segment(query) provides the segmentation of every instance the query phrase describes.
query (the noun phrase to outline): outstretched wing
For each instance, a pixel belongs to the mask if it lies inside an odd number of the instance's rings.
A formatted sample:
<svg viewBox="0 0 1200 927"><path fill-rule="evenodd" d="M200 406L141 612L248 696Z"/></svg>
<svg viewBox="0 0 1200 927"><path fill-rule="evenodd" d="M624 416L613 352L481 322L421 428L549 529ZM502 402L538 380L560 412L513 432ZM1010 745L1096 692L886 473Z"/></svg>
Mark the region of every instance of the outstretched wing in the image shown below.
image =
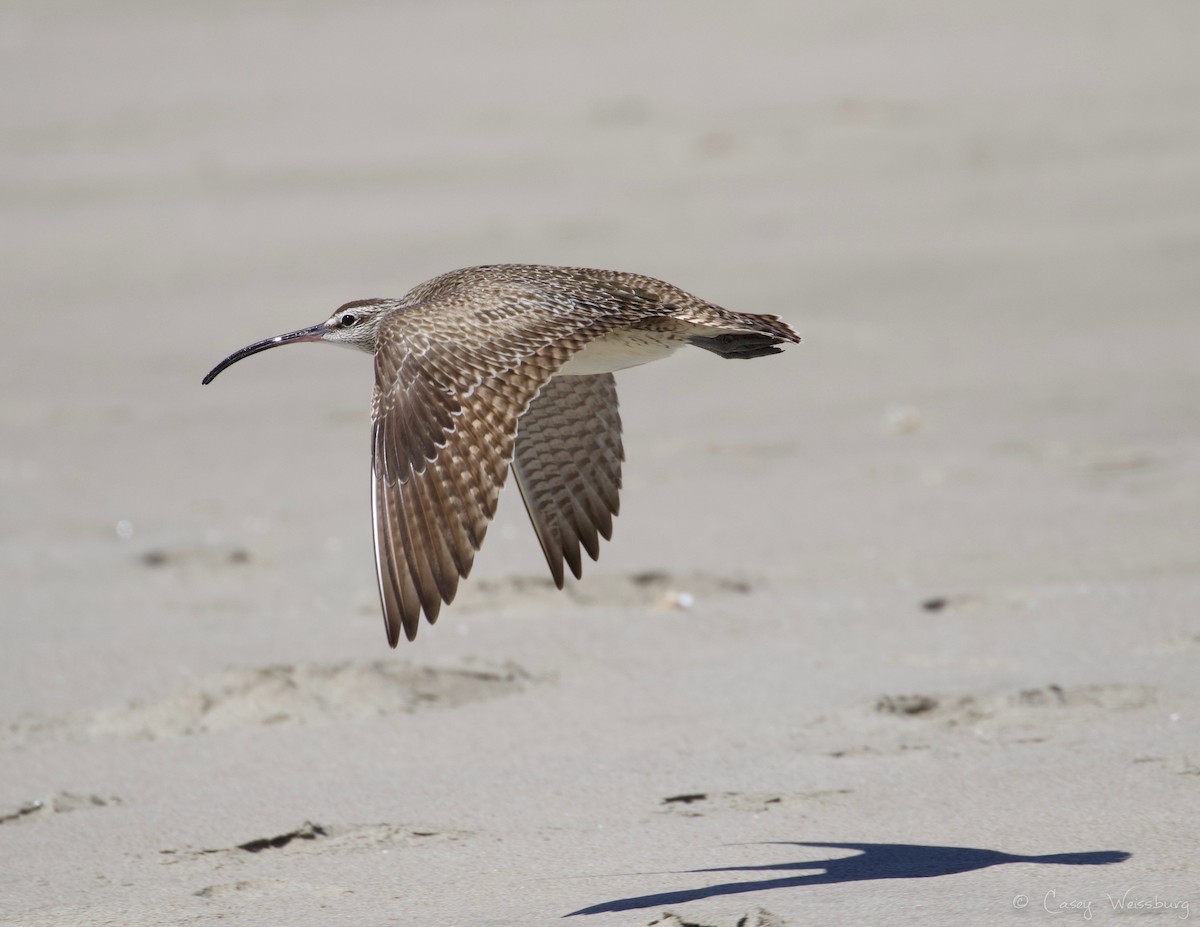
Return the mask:
<svg viewBox="0 0 1200 927"><path fill-rule="evenodd" d="M556 585L561 589L564 583L564 559L577 579L582 575L580 545L594 561L599 555L599 537L611 539L613 517L618 513L623 454L616 388L612 373L580 376L558 376L548 381L519 420L513 469L524 501Z"/></svg>
<svg viewBox="0 0 1200 927"><path fill-rule="evenodd" d="M376 569L389 644L396 646L401 628L410 640L416 636L422 610L432 624L443 602L452 602L460 578L466 577L492 517L511 462L519 418L558 369L587 342L629 321L617 312L605 317L579 312L568 321L550 305L488 300L486 306L449 298L444 306L423 304L419 312L399 310L380 323L374 396L373 493Z"/></svg>

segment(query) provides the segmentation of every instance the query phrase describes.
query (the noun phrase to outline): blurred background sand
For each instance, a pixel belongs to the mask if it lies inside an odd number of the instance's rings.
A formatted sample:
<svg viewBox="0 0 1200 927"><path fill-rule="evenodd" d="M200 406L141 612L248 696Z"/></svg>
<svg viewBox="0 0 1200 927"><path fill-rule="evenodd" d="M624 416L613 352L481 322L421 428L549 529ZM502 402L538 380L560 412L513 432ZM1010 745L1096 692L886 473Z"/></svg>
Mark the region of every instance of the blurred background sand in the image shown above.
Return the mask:
<svg viewBox="0 0 1200 927"><path fill-rule="evenodd" d="M573 911L586 923L745 925L921 920L952 925L1069 916L1117 917L1111 898L1200 904L1194 821L1200 812L1200 60L1200 8L1190 2L551 3L94 4L17 2L0 13L0 263L6 304L0 370L0 924L548 924ZM508 494L460 600L413 644L388 652L376 603L368 510L369 360L322 347L268 353L201 389L200 376L237 346L319 321L346 299L395 294L452 267L507 261L578 264L650 273L733 309L782 314L806 339L783 356L734 366L697 350L619 376L629 463L617 532L580 584L554 594L520 502Z"/></svg>

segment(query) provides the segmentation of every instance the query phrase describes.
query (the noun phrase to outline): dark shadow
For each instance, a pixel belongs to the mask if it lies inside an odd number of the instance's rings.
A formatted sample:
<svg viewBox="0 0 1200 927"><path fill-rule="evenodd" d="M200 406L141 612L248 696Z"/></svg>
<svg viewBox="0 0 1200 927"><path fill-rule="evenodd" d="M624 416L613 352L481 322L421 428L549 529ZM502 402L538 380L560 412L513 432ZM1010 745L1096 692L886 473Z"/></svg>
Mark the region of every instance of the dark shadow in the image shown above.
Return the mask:
<svg viewBox="0 0 1200 927"><path fill-rule="evenodd" d="M694 873L723 872L749 872L819 870L807 874L771 879L723 883L702 888L675 891L611 900L574 911L567 916L623 911L663 905L672 905L711 897L759 891L870 880L930 878L967 872L1007 863L1025 863L1067 865L1102 865L1123 862L1131 856L1125 851L1104 851L1026 856L985 849L957 847L896 844L798 842L778 842L772 845L833 848L859 851L858 856L767 865L688 870Z"/></svg>

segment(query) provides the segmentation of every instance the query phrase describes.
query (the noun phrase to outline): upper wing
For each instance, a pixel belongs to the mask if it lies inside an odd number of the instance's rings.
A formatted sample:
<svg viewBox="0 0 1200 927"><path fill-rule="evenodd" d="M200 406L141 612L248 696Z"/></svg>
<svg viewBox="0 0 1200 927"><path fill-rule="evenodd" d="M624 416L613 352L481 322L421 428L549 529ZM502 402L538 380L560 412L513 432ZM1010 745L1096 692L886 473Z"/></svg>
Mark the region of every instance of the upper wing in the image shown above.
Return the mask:
<svg viewBox="0 0 1200 927"><path fill-rule="evenodd" d="M599 555L598 535L610 540L613 516L618 513L623 453L616 389L612 373L586 376L559 376L548 381L519 420L513 469L521 493L557 587L564 587L564 558L577 579L581 576L580 544L594 561Z"/></svg>
<svg viewBox="0 0 1200 927"><path fill-rule="evenodd" d="M569 322L536 304L512 306L491 301L487 306L449 302L445 307L422 306L420 312L399 310L381 323L374 396L373 491L376 567L389 644L396 646L401 628L410 640L416 636L422 610L432 624L442 604L453 600L459 579L468 574L492 516L512 458L518 420L553 374L585 343L629 321L616 314L604 318L580 312ZM485 338L477 320L488 312Z"/></svg>

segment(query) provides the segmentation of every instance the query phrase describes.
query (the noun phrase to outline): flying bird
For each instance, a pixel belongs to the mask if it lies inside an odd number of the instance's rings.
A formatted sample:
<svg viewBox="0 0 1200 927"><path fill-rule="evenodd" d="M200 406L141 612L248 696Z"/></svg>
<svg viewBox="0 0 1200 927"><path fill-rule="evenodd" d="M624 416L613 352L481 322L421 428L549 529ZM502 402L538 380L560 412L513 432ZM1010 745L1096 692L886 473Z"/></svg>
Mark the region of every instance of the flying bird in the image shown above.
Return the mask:
<svg viewBox="0 0 1200 927"><path fill-rule="evenodd" d="M204 385L242 358L285 344L323 341L359 349L374 356L372 487L376 571L388 643L395 648L402 629L409 641L416 637L422 612L432 625L470 571L511 467L556 586L564 587L564 563L577 579L582 573L581 549L597 560L600 537L609 540L618 506L624 455L613 371L663 358L682 346L693 345L727 358L752 358L778 353L782 343L801 341L792 328L776 316L728 311L660 280L632 273L538 265L489 265L457 270L424 282L399 299L363 299L343 304L325 322L249 345L225 358L203 380Z"/></svg>

